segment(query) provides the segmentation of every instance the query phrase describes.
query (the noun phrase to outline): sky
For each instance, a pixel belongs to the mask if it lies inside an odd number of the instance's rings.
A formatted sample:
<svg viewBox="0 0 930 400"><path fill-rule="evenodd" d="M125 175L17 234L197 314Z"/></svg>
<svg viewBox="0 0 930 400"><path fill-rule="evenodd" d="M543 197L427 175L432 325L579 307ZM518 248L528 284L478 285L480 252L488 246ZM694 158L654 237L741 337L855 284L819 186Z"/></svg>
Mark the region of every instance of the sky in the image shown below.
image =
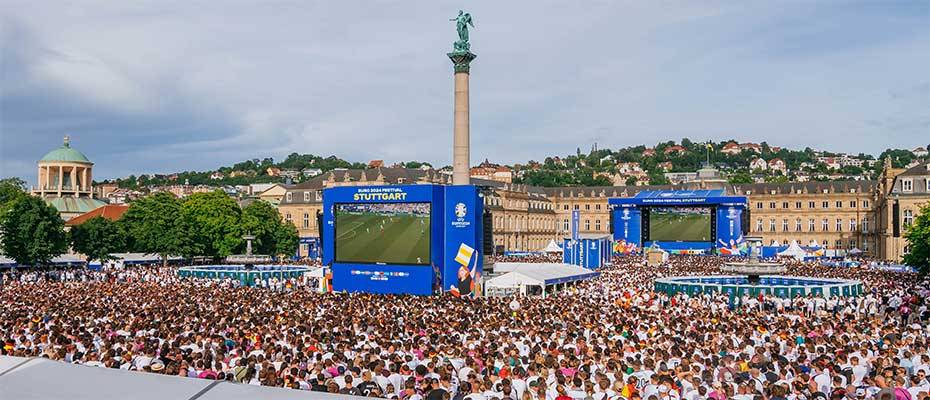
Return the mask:
<svg viewBox="0 0 930 400"><path fill-rule="evenodd" d="M930 1L738 1L664 2L642 1L235 1L36 1L0 0L0 177L19 176L34 183L36 161L70 134L72 145L95 162L95 179L187 170L210 170L246 159L272 157L281 161L291 152L335 155L349 160L428 161L438 166L452 163L453 67L446 55L456 37L453 18L461 6L472 14L471 50L479 56L472 64L470 82L472 164L486 159L506 164L572 153L578 148L613 148L687 138L697 141L730 139L876 155L886 148L911 148L930 144Z"/></svg>

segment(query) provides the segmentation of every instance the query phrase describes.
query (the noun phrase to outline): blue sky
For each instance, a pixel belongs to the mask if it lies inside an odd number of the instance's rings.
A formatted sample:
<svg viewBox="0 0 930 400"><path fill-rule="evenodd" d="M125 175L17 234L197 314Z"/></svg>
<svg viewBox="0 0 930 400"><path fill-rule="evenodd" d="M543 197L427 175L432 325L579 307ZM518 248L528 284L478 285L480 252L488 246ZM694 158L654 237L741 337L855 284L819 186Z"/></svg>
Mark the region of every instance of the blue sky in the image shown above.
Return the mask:
<svg viewBox="0 0 930 400"><path fill-rule="evenodd" d="M680 139L766 141L774 145L876 154L887 147L908 148L930 144L930 1L795 1L669 2L629 1L549 2L344 1L246 2L242 1L50 2L0 0L0 175L35 179L35 161L69 134L74 146L94 160L97 179L137 173L211 169L249 158L282 158L292 152L334 155L353 160L424 160L443 166L451 161L452 67L445 55L455 38L454 24L448 21L464 3L473 15L472 48L477 55L471 78L472 161L521 162L592 146L615 147Z"/></svg>

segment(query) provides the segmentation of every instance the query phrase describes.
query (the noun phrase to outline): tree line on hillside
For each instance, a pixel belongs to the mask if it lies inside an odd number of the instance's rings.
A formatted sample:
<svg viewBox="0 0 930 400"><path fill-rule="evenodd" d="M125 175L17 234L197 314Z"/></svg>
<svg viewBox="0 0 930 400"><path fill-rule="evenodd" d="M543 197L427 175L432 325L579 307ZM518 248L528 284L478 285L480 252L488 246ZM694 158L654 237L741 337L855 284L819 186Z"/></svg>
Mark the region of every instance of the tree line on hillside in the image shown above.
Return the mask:
<svg viewBox="0 0 930 400"><path fill-rule="evenodd" d="M617 174L617 164L635 162L648 174L649 184L656 185L669 184L663 172L692 172L698 170L707 159L708 153L707 142L701 143L685 138L679 143L669 141L656 144L652 155L644 154L648 148L643 145L627 147L615 150L607 149L594 149L584 154L579 147L575 154L562 157L547 157L541 162L531 160L527 164L518 166L522 171L522 177L516 178L514 182L538 186L610 185L610 179L598 174ZM827 174L834 172L845 175L864 175L872 179L881 172L882 161L875 162L876 158L870 155L861 153L853 157L873 162L871 168L845 166L837 171L829 171L825 165L817 163L817 156L829 157L838 156L838 153L818 152L813 149L794 150L785 148L774 148L766 142L760 142L760 152L744 149L734 155L720 151L725 145L736 140L725 140L711 144L710 157L712 163L727 173L731 184L754 183L753 172L749 167L751 160L759 158L769 161L776 158L781 159L790 171L802 171L814 174ZM895 169L904 167L917 158L910 150L889 149L880 154L877 161L889 156ZM792 177L770 172L765 178L767 182L778 183L790 181ZM674 146L681 146L685 151L664 152ZM672 167L666 171L659 166L667 161ZM636 183L636 178L628 178L625 184L632 185ZM815 167L800 167L806 163L812 163Z"/></svg>
<svg viewBox="0 0 930 400"><path fill-rule="evenodd" d="M663 172L695 172L706 160L706 142L694 142L685 137L678 143L671 141L659 143L653 147L655 155L643 156L647 146L642 145L616 149L595 149L584 155L579 148L575 154L564 157L546 157L542 163L532 160L525 164L514 165L522 174L514 182L540 186L591 186L612 185L611 179L595 173L615 174L617 162L637 162L648 175L649 183L654 185L669 184ZM326 172L339 168L360 169L366 168L367 164L348 161L335 156L324 157L312 154L300 154L295 152L288 155L285 160L278 162L271 158L245 160L230 166L221 167L214 171L187 171L163 175L146 174L111 180L122 188L138 189L146 187L187 183L191 185L231 186L258 183L284 182L284 178L268 174L269 168L298 171L310 168ZM821 174L836 172L845 175L865 175L873 178L881 172L882 162L875 162L870 169L847 165L838 171L830 171L823 165L816 165L817 152L810 148L795 150L784 148L775 149L766 142L760 143L761 153L746 149L734 155L719 151L734 139L712 143L711 158L713 163L728 172L730 183L751 183L753 171L749 170L749 162L758 157L768 161L778 158L784 161L789 170ZM891 156L893 167L900 168L907 165L916 158L909 150L887 149L878 158L878 161ZM790 177L771 174L765 178L769 182L787 182ZM399 163L405 168L419 168L430 163L416 161ZM666 148L681 145L687 151L665 154ZM662 170L658 165L668 161L673 165L669 171ZM298 183L310 178L301 174L293 178ZM859 154L858 159L875 160L871 155ZM811 163L816 167L801 169L801 163ZM819 152L826 157L839 155L831 152ZM636 184L635 179L628 179L626 185ZM216 171L223 176L214 180Z"/></svg>
<svg viewBox="0 0 930 400"><path fill-rule="evenodd" d="M218 261L227 256L244 252L245 242L241 237L247 233L254 235L253 250L256 254L287 255L295 254L298 244L298 232L293 224L282 221L276 209L265 201L255 201L240 209L236 201L220 191L194 194L182 200L169 193L159 192L134 201L121 219L114 221L97 216L67 231L56 209L41 199L25 193L25 183L18 178L0 180L0 251L21 265L49 265L52 259L66 252L69 246L76 252L86 255L89 260L111 261L115 252L134 252L159 254L166 263L168 256L207 257Z"/></svg>

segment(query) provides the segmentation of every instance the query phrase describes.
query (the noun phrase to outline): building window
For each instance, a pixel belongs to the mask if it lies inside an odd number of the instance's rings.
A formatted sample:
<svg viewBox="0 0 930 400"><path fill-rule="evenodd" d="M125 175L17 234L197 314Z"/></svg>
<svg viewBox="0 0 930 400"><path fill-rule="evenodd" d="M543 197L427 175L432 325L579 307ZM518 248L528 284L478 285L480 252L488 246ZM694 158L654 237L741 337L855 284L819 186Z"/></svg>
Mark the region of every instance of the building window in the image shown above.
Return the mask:
<svg viewBox="0 0 930 400"><path fill-rule="evenodd" d="M308 227L309 229L309 223L310 219L309 217L309 213L304 213L303 216L303 228L307 229Z"/></svg>
<svg viewBox="0 0 930 400"><path fill-rule="evenodd" d="M837 239L835 242L835 248L837 249L842 248L843 244L843 241L841 239Z"/></svg>
<svg viewBox="0 0 930 400"><path fill-rule="evenodd" d="M802 202L798 201L795 204L795 208L797 209L801 209L802 207Z"/></svg>
<svg viewBox="0 0 930 400"><path fill-rule="evenodd" d="M569 231L569 221L568 219L564 219L563 222L563 230L565 231Z"/></svg>
<svg viewBox="0 0 930 400"><path fill-rule="evenodd" d="M808 206L808 208L812 208L811 209L815 208L815 202L813 201L809 201Z"/></svg>
<svg viewBox="0 0 930 400"><path fill-rule="evenodd" d="M869 206L869 201L867 200L863 200L862 203L862 207L864 208L868 208Z"/></svg>
<svg viewBox="0 0 930 400"><path fill-rule="evenodd" d="M771 232L775 232L776 230L776 223L774 218L772 219L770 219L769 227L769 231Z"/></svg>
<svg viewBox="0 0 930 400"><path fill-rule="evenodd" d="M829 208L829 202L827 201L823 201L822 204L822 208Z"/></svg>
<svg viewBox="0 0 930 400"><path fill-rule="evenodd" d="M862 232L864 233L868 233L869 227L869 219L866 217L865 216L862 220L861 227Z"/></svg>
<svg viewBox="0 0 930 400"><path fill-rule="evenodd" d="M906 228L910 227L913 223L914 218L912 210L904 210L903 215L903 226Z"/></svg>
<svg viewBox="0 0 930 400"><path fill-rule="evenodd" d="M802 230L802 223L800 218L797 218L795 222L795 231L797 232L801 232Z"/></svg>
<svg viewBox="0 0 930 400"><path fill-rule="evenodd" d="M849 220L849 228L850 232L856 232L857 228L857 220L853 218Z"/></svg>
<svg viewBox="0 0 930 400"><path fill-rule="evenodd" d="M836 221L836 231L838 232L842 232L843 228L843 221L841 218L837 218Z"/></svg>
<svg viewBox="0 0 930 400"><path fill-rule="evenodd" d="M758 219L757 221L756 228L756 232L762 232L763 230L763 221L762 219Z"/></svg>
<svg viewBox="0 0 930 400"><path fill-rule="evenodd" d="M783 219L782 222L782 231L784 232L788 232L789 230L789 228L788 219Z"/></svg>
<svg viewBox="0 0 930 400"><path fill-rule="evenodd" d="M758 209L762 209L763 207L763 203L761 202L757 202L756 207Z"/></svg>
<svg viewBox="0 0 930 400"><path fill-rule="evenodd" d="M902 182L902 191L907 192L912 192L913 190L913 180L911 179L903 179Z"/></svg>
<svg viewBox="0 0 930 400"><path fill-rule="evenodd" d="M588 211L590 210L590 204L586 204L585 206L585 210Z"/></svg>
<svg viewBox="0 0 930 400"><path fill-rule="evenodd" d="M842 208L843 202L841 201L836 201L836 207L838 208Z"/></svg>
<svg viewBox="0 0 930 400"><path fill-rule="evenodd" d="M285 197L287 202L292 202L292 197L293 197L291 192L287 192Z"/></svg>
<svg viewBox="0 0 930 400"><path fill-rule="evenodd" d="M769 208L772 209L776 208L776 203L774 202L770 202L769 204Z"/></svg>
<svg viewBox="0 0 930 400"><path fill-rule="evenodd" d="M585 229L586 231L590 231L590 220L585 219Z"/></svg>
<svg viewBox="0 0 930 400"><path fill-rule="evenodd" d="M790 204L786 201L784 202L782 202L782 207L783 209L787 209L788 208L788 204Z"/></svg>
<svg viewBox="0 0 930 400"><path fill-rule="evenodd" d="M829 230L829 220L825 218L822 221L822 231L824 232L828 232Z"/></svg>
<svg viewBox="0 0 930 400"><path fill-rule="evenodd" d="M595 209L597 210L601 210L601 204L596 204Z"/></svg>
<svg viewBox="0 0 930 400"><path fill-rule="evenodd" d="M563 205L563 210L569 210L569 206L570 205L567 204Z"/></svg>
<svg viewBox="0 0 930 400"><path fill-rule="evenodd" d="M849 204L850 208L856 208L857 206L857 202L855 201L850 201Z"/></svg>
<svg viewBox="0 0 930 400"><path fill-rule="evenodd" d="M292 220L291 214L290 213L286 213L285 215L285 219L287 222L291 222Z"/></svg>
<svg viewBox="0 0 930 400"><path fill-rule="evenodd" d="M808 227L808 231L810 232L814 232L815 230L815 220L813 219L809 219Z"/></svg>
<svg viewBox="0 0 930 400"><path fill-rule="evenodd" d="M601 219L600 221L599 219L595 221L596 230L599 231L601 230Z"/></svg>
<svg viewBox="0 0 930 400"><path fill-rule="evenodd" d="M304 202L309 202L310 200L310 192L303 192L303 198Z"/></svg>
<svg viewBox="0 0 930 400"><path fill-rule="evenodd" d="M575 210L579 210L579 205L575 204L574 206L573 204L573 209Z"/></svg>

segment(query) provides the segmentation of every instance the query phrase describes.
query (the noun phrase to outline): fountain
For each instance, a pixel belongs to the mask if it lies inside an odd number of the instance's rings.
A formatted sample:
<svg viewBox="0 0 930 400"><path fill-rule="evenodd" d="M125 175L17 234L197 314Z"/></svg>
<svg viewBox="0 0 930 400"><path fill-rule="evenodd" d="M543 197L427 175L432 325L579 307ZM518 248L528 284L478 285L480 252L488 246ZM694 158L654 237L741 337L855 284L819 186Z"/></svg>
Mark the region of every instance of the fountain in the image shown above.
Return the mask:
<svg viewBox="0 0 930 400"><path fill-rule="evenodd" d="M252 241L256 239L254 235L248 234L242 237L246 242L246 254L228 256L225 261L229 264L219 265L187 266L179 268L178 276L184 278L193 278L225 280L230 279L238 281L244 286L255 286L260 280L298 278L311 271L310 266L298 265L269 265L273 260L271 256L265 255L252 255Z"/></svg>
<svg viewBox="0 0 930 400"><path fill-rule="evenodd" d="M745 262L726 262L720 269L734 275L704 276L681 276L656 279L654 285L654 291L668 294L685 293L689 295L712 294L727 294L732 302L738 297L746 296L771 295L784 298L792 298L800 296L841 297L864 295L863 282L854 280L821 278L781 275L788 271L784 264L775 262L765 262L760 260L761 246L761 238L745 238L750 243L749 260ZM822 268L834 268L826 266Z"/></svg>
<svg viewBox="0 0 930 400"><path fill-rule="evenodd" d="M760 261L762 242L761 237L746 237L745 239L749 248L749 258L747 262L727 262L721 267L721 271L745 275L750 285L760 285L761 275L773 275L786 273L787 269L784 264L776 262L764 262Z"/></svg>
<svg viewBox="0 0 930 400"><path fill-rule="evenodd" d="M242 237L246 242L246 254L240 255L231 255L226 258L226 262L233 264L243 264L248 269L253 269L255 264L264 264L272 262L272 257L267 255L252 255L252 242L256 237L250 234L247 234Z"/></svg>

